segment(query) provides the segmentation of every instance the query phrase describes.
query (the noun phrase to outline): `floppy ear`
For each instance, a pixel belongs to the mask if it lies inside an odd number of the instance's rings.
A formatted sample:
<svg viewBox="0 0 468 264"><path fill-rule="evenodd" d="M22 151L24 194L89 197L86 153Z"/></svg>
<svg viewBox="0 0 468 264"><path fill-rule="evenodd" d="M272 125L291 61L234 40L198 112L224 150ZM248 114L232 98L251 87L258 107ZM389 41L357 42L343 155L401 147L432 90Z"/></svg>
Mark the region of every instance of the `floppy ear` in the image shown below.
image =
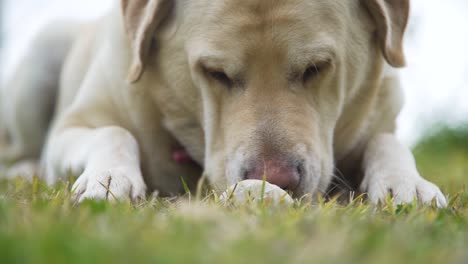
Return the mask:
<svg viewBox="0 0 468 264"><path fill-rule="evenodd" d="M162 23L169 13L169 12L173 5L173 0L123 0L121 1L124 23L127 34L131 44L131 51L132 55L128 78L131 83L137 82L141 77L145 69L145 61L149 54L152 42L157 29Z"/></svg>
<svg viewBox="0 0 468 264"><path fill-rule="evenodd" d="M409 16L409 0L361 0L370 12L372 17L376 23L378 38L385 58L389 64L395 67L402 67L406 65L403 47L403 39Z"/></svg>

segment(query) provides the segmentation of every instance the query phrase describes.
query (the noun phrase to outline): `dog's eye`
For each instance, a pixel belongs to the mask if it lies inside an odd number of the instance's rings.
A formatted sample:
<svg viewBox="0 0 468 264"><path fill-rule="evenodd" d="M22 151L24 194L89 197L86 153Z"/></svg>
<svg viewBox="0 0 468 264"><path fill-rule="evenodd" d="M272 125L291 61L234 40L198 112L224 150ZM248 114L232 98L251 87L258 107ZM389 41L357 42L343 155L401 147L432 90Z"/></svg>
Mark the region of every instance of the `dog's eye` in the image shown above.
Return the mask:
<svg viewBox="0 0 468 264"><path fill-rule="evenodd" d="M213 79L217 81L225 86L229 88L232 87L233 83L233 82L228 76L225 72L217 70L207 70L208 75Z"/></svg>
<svg viewBox="0 0 468 264"><path fill-rule="evenodd" d="M322 63L318 64L313 64L307 68L303 74L303 82L305 83L317 77L324 69L326 65L326 63Z"/></svg>

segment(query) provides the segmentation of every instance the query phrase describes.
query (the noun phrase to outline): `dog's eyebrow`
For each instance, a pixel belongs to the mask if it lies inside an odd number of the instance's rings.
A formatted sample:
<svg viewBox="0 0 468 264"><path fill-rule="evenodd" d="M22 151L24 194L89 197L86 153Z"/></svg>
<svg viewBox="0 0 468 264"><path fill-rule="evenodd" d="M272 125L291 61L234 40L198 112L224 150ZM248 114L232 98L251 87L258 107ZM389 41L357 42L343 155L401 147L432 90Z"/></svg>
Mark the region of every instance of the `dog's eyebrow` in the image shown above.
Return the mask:
<svg viewBox="0 0 468 264"><path fill-rule="evenodd" d="M240 69L242 64L241 59L234 57L227 57L220 54L222 53L209 53L205 54L202 54L197 58L196 65L213 70L221 70L226 72L230 72L231 74L235 74L236 69Z"/></svg>
<svg viewBox="0 0 468 264"><path fill-rule="evenodd" d="M225 59L220 56L218 56L211 54L206 54L204 55L200 55L197 60L197 64L212 68L217 68L224 63Z"/></svg>
<svg viewBox="0 0 468 264"><path fill-rule="evenodd" d="M328 61L333 61L336 56L336 50L332 44L326 43L320 43L318 44L314 44L305 46L291 52L290 55L291 64L296 65L300 67L305 67L312 63L316 63Z"/></svg>

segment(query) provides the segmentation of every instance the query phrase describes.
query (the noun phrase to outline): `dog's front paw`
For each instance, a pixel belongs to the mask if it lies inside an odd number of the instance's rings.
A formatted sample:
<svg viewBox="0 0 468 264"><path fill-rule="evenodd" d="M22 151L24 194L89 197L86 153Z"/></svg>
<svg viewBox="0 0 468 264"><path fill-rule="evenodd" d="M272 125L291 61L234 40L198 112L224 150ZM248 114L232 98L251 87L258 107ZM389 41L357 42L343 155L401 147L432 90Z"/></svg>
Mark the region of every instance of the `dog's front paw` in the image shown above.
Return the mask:
<svg viewBox="0 0 468 264"><path fill-rule="evenodd" d="M412 203L415 199L422 203L427 205L432 203L434 199L438 207L447 207L447 202L445 197L438 187L434 184L424 179L416 173L401 173L389 174L392 176L387 176L386 173L374 173L366 176L361 186L361 190L367 193L369 199L372 203L377 204L380 202L384 202L387 196L391 195L395 204Z"/></svg>
<svg viewBox="0 0 468 264"><path fill-rule="evenodd" d="M125 200L130 199L133 201L137 201L145 197L146 193L146 186L144 183L143 178L139 169L121 167L105 170L87 170L80 176L72 187L73 197L73 201L80 203L87 199L100 200Z"/></svg>

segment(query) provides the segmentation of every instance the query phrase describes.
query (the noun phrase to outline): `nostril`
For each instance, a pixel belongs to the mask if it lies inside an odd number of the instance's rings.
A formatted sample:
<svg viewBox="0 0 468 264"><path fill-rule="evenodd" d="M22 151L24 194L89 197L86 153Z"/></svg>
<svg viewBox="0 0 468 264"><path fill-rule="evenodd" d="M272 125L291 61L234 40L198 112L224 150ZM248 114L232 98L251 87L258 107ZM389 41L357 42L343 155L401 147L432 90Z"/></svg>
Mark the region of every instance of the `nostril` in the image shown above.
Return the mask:
<svg viewBox="0 0 468 264"><path fill-rule="evenodd" d="M305 171L304 166L302 162L301 162L296 166L296 170L300 178L302 178L302 175L303 177Z"/></svg>
<svg viewBox="0 0 468 264"><path fill-rule="evenodd" d="M244 168L244 170L243 168L241 173L242 177L242 180L246 180L250 179L249 174L249 170L248 170Z"/></svg>

